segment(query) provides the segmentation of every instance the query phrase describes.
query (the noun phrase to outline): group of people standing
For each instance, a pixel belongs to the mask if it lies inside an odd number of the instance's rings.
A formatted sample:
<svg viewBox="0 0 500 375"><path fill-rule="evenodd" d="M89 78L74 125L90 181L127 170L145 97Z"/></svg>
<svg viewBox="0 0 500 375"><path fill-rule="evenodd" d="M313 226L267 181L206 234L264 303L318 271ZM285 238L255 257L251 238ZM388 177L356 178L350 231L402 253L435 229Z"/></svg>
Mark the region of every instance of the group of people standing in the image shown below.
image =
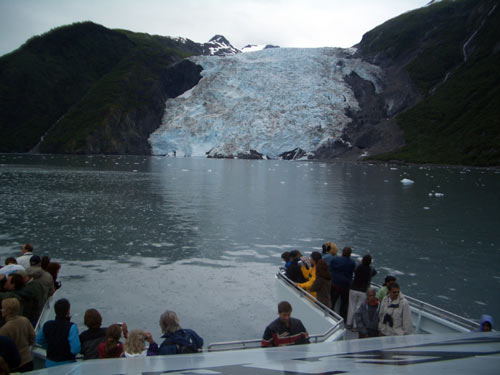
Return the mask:
<svg viewBox="0 0 500 375"><path fill-rule="evenodd" d="M0 347L0 368L3 364L8 367L10 371L24 372L33 370L33 362L31 356L31 346L35 341L35 328L46 301L60 285L57 277L60 267L60 263L52 262L48 256L41 257L33 253L33 246L29 244L24 244L21 249L21 255L17 257L8 257L5 261L5 265L0 267L0 303L1 307L0 328L0 339L2 343ZM6 349L9 354L2 352Z"/></svg>
<svg viewBox="0 0 500 375"><path fill-rule="evenodd" d="M371 337L382 335L405 335L413 333L413 329L409 304L401 292L394 276L387 276L383 287L377 292L370 287L372 277L378 273L371 265L372 259L370 254L364 255L359 265L351 258L352 248L344 247L340 256L337 255L338 251L336 244L329 242L322 245L322 253L312 252L309 258L305 257L297 250L282 253L282 258L285 263L286 276L298 286L307 291L321 303L329 308L334 309L340 298L339 314L344 320L346 328L357 331L360 338Z"/></svg>

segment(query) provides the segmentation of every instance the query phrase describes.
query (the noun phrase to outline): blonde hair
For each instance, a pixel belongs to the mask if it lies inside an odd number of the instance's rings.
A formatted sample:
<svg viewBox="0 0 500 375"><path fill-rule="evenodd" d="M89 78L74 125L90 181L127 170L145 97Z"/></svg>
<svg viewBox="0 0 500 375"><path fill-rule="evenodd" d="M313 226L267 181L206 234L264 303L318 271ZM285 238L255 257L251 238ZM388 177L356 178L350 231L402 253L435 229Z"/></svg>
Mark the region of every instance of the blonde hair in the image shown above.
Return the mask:
<svg viewBox="0 0 500 375"><path fill-rule="evenodd" d="M2 301L2 309L5 313L7 315L18 315L20 310L20 305L19 301L15 298L7 298Z"/></svg>
<svg viewBox="0 0 500 375"><path fill-rule="evenodd" d="M171 333L175 332L180 329L181 329L178 318L175 312L166 310L162 315L161 315L159 323L162 331L164 333Z"/></svg>
<svg viewBox="0 0 500 375"><path fill-rule="evenodd" d="M139 354L143 352L146 348L144 343L146 335L143 330L136 329L130 331L124 345L124 351L130 354Z"/></svg>

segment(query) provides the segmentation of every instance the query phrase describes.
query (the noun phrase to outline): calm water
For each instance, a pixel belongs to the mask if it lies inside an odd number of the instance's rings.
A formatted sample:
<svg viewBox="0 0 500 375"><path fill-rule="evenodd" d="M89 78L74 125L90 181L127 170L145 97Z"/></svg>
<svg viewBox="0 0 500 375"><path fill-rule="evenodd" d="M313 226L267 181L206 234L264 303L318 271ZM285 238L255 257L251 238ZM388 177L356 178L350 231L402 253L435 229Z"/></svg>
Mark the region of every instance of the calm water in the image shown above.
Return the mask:
<svg viewBox="0 0 500 375"><path fill-rule="evenodd" d="M209 342L260 337L266 324L275 317L276 300L273 278L282 251L296 248L307 254L320 248L323 242L331 240L341 247L352 245L356 258L370 252L379 272L374 281L381 282L387 273L396 274L405 293L476 320L483 313L492 314L500 323L500 173L496 171L449 168L406 167L345 163L227 160L109 156L26 156L0 155L0 258L16 255L24 241L33 243L38 254L47 254L63 264L60 277L64 286L57 294L71 300L73 320L82 327L84 310L93 306L103 312L104 324L125 320L130 328L146 328L159 340L158 318L165 309L177 310L183 326L193 328ZM414 184L406 186L399 181L404 178L415 180ZM442 197L428 196L433 192L444 193Z"/></svg>

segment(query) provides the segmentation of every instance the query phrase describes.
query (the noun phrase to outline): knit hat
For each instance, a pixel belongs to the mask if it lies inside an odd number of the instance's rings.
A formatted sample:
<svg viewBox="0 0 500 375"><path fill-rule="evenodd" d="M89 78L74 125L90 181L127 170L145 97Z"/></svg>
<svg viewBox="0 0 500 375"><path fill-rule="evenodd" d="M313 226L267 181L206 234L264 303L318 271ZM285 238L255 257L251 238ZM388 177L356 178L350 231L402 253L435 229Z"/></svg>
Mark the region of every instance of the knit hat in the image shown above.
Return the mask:
<svg viewBox="0 0 500 375"><path fill-rule="evenodd" d="M33 255L30 259L30 265L36 265L41 263L41 258L37 255Z"/></svg>

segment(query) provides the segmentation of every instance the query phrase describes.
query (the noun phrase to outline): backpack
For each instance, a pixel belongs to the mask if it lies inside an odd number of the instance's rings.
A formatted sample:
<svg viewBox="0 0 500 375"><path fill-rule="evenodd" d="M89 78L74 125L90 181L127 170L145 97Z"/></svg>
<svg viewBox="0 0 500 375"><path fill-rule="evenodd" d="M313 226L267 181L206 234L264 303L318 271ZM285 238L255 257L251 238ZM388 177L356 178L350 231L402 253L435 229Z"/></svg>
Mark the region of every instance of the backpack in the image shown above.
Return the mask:
<svg viewBox="0 0 500 375"><path fill-rule="evenodd" d="M175 354L181 354L196 353L198 352L198 348L196 344L196 340L194 340L189 331L181 329L170 336L161 344L160 348L168 346L171 346L175 347ZM172 351L170 348L169 352Z"/></svg>

